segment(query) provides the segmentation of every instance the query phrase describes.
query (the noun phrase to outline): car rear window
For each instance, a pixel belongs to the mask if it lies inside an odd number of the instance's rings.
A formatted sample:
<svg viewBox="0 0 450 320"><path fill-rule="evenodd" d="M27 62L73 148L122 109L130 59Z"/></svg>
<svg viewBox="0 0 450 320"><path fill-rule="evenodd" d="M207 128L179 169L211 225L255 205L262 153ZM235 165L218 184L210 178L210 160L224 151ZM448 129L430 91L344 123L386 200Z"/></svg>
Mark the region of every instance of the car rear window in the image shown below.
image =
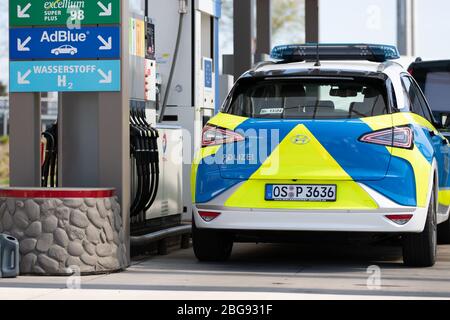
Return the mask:
<svg viewBox="0 0 450 320"><path fill-rule="evenodd" d="M328 79L324 78L318 79L304 79L300 78L290 79L266 79L244 78L238 82L224 107L224 112L240 116L255 118L294 119L346 119L372 117L388 113L387 94L383 81L376 79Z"/></svg>

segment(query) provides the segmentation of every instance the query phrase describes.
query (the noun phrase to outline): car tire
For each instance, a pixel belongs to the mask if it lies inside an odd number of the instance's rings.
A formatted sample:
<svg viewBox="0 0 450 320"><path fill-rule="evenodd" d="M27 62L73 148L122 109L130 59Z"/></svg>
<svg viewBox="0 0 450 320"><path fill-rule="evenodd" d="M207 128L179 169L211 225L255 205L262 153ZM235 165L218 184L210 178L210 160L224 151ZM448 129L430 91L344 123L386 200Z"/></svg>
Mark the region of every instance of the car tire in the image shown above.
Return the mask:
<svg viewBox="0 0 450 320"><path fill-rule="evenodd" d="M54 53L57 57L59 55L59 51L55 51L56 52Z"/></svg>
<svg viewBox="0 0 450 320"><path fill-rule="evenodd" d="M71 51L70 53L72 56L75 55L75 51Z"/></svg>
<svg viewBox="0 0 450 320"><path fill-rule="evenodd" d="M403 235L402 239L403 241L403 253L404 265L412 267L430 267L434 265L436 261L437 251L437 218L435 200L435 190L433 189L428 210L428 213L424 230L420 233Z"/></svg>
<svg viewBox="0 0 450 320"><path fill-rule="evenodd" d="M439 225L438 226L438 243L441 244L450 244L450 217L447 221Z"/></svg>
<svg viewBox="0 0 450 320"><path fill-rule="evenodd" d="M192 231L193 247L195 255L198 260L202 262L220 262L228 260L231 254L233 245L233 236L227 233L214 230L202 229L197 228L193 219L192 227Z"/></svg>

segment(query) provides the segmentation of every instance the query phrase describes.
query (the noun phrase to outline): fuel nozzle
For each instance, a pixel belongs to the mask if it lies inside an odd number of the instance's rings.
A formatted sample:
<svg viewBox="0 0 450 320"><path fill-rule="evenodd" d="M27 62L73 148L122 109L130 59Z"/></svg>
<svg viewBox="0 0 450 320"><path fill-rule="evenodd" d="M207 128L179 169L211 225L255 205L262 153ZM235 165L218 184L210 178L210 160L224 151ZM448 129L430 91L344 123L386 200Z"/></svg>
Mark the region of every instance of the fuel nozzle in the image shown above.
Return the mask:
<svg viewBox="0 0 450 320"><path fill-rule="evenodd" d="M182 14L187 14L187 0L179 0L179 13Z"/></svg>

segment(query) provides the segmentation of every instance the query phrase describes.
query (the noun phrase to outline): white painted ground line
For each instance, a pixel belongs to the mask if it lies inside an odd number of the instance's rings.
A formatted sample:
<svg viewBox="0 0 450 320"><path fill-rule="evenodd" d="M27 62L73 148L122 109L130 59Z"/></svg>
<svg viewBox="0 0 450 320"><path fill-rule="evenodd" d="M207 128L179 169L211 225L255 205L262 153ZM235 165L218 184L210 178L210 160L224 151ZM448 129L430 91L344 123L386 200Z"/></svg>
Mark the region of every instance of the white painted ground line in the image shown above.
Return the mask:
<svg viewBox="0 0 450 320"><path fill-rule="evenodd" d="M401 296L352 295L337 295L315 294L291 293L272 293L213 291L182 291L144 290L106 290L84 289L75 290L73 289L49 289L27 288L0 288L0 300L13 300L17 299L24 300L428 300L443 299L438 297L432 298ZM445 301L450 299L444 297Z"/></svg>

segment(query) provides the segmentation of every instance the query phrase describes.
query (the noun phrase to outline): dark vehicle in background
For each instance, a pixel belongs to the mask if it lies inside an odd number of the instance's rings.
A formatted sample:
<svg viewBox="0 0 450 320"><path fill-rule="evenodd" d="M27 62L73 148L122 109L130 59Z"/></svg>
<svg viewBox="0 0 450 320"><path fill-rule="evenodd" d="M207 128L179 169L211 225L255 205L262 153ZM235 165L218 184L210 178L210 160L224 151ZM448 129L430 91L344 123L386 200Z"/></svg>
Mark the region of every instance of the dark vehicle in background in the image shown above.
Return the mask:
<svg viewBox="0 0 450 320"><path fill-rule="evenodd" d="M416 62L412 63L408 69L409 73L413 76L423 91L432 110L435 118L444 128L443 133L447 138L450 137L450 60L430 61L423 61L419 58Z"/></svg>

